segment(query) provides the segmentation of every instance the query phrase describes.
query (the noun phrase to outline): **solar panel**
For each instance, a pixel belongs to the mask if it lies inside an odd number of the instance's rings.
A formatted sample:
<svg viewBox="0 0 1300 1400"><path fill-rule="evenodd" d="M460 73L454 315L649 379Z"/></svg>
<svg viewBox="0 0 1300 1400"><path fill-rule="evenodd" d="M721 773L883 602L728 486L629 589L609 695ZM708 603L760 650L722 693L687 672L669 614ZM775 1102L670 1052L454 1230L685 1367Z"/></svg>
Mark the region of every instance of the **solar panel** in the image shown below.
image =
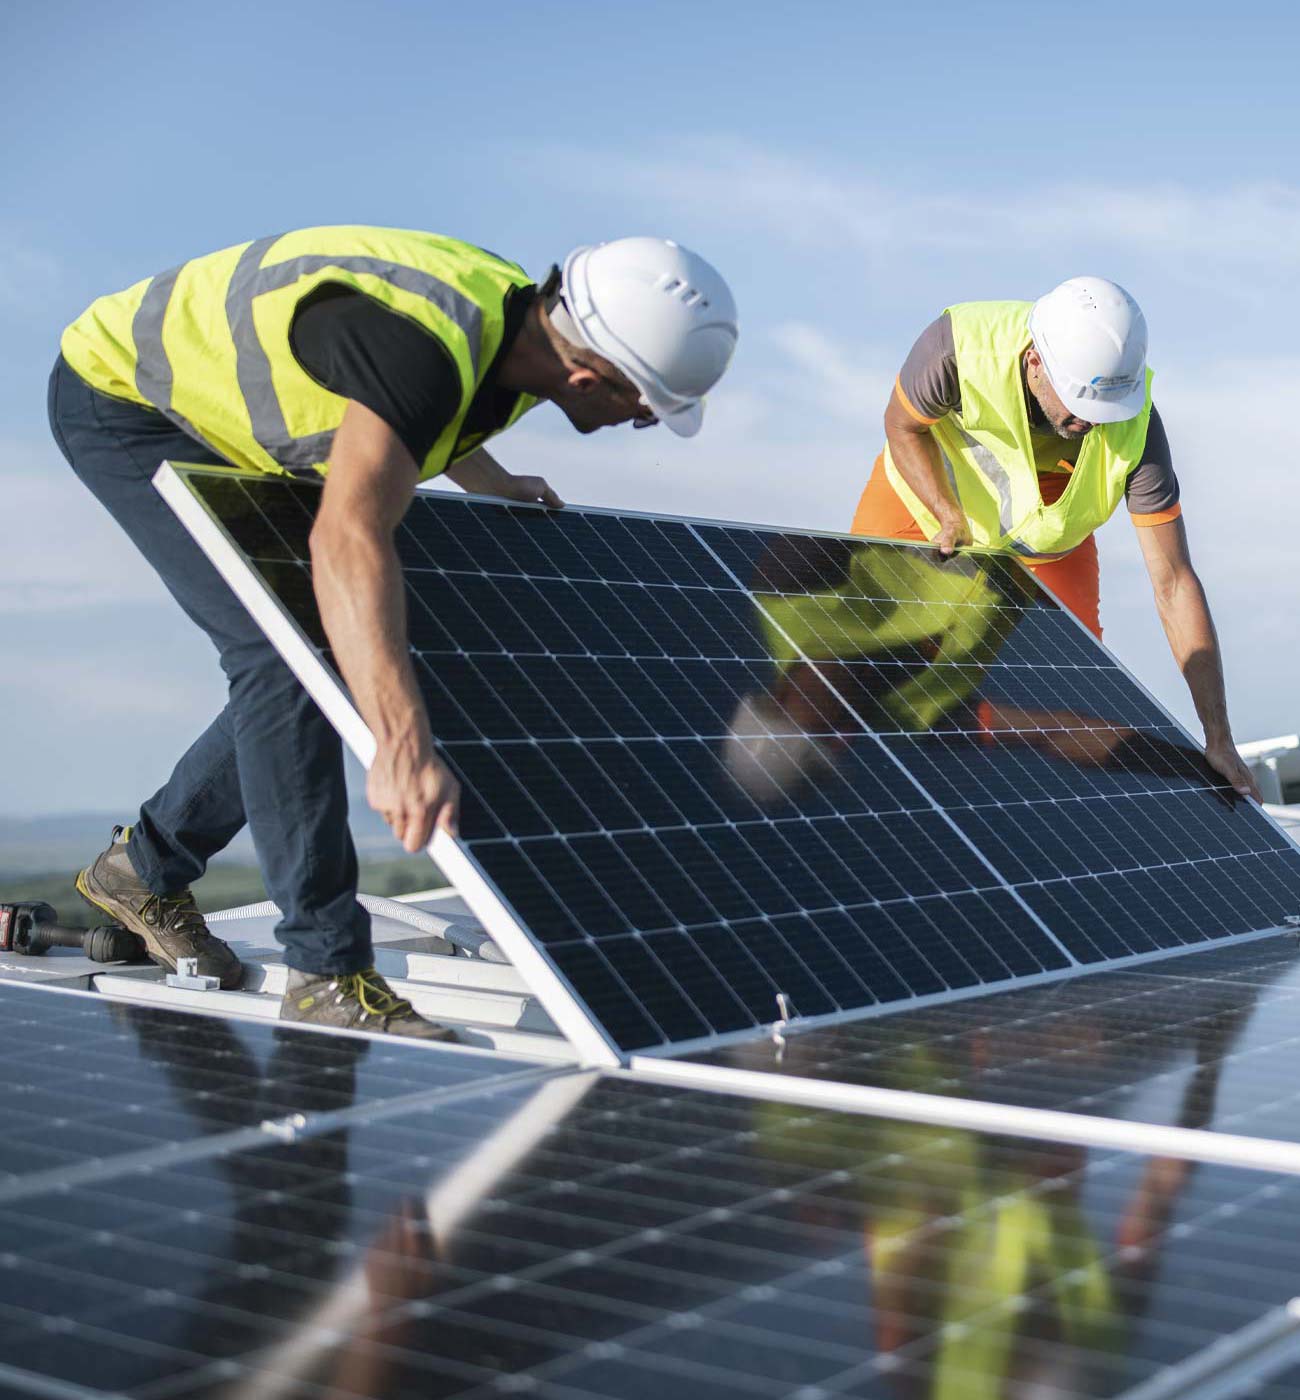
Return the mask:
<svg viewBox="0 0 1300 1400"><path fill-rule="evenodd" d="M241 1023L124 1003L110 1003L96 995L0 983L0 1035L11 1050L0 1078L0 1206L21 1197L33 1180L53 1185L94 1175L106 1158L161 1160L203 1138L223 1138L241 1130L364 1103L372 1108L427 1095L432 1087L448 1090L529 1068L525 1062L463 1053L433 1063L411 1058L401 1045L358 1036L341 1038L289 1027Z"/></svg>
<svg viewBox="0 0 1300 1400"><path fill-rule="evenodd" d="M465 785L461 848L434 847L439 861L462 861L452 876L562 1026L594 1059L751 1033L780 1015L824 1018L1030 978L1275 927L1300 907L1300 853L1268 819L1218 786L1191 743L1108 655L1013 562L973 555L941 566L926 550L890 543L577 509L552 512L421 493L396 534L405 574L412 654L436 742ZM371 742L329 665L308 576L307 535L320 488L311 483L164 466L158 485L362 756Z"/></svg>
<svg viewBox="0 0 1300 1400"><path fill-rule="evenodd" d="M879 1087L1025 1108L1055 1110L1300 1143L1300 948L1286 935L1267 940L920 1008L847 1024L790 1032L779 1045L765 1040L695 1052L690 1061L852 1086Z"/></svg>
<svg viewBox="0 0 1300 1400"><path fill-rule="evenodd" d="M1134 1386L1161 1383L1177 1397L1213 1347L1218 1369L1243 1385L1278 1372L1289 1336L1284 1306L1295 1290L1300 1231L1300 1179L1006 1138L656 1086L630 1078L541 1070L529 1084L500 1073L501 1063L434 1046L372 1045L395 1080L425 1079L424 1102L386 1105L331 1096L327 1118L308 1108L298 1133L248 1140L206 1135L211 1106L203 1083L172 1073L171 1109L191 1118L200 1140L190 1161L165 1163L107 1154L76 1187L59 1189L40 1168L20 1176L21 1200L0 1203L0 1386L6 1395L129 1394L139 1400L201 1395L485 1397L522 1392L553 1400L632 1400L665 1390L696 1397L1123 1396ZM114 1041L120 1009L88 996L66 1048ZM152 1032L175 1047L210 1020L154 1011ZM368 1042L288 1030L281 1037L342 1053ZM272 1032L244 1025L222 1029L252 1047ZM248 1074L250 1118L269 1074Z"/></svg>

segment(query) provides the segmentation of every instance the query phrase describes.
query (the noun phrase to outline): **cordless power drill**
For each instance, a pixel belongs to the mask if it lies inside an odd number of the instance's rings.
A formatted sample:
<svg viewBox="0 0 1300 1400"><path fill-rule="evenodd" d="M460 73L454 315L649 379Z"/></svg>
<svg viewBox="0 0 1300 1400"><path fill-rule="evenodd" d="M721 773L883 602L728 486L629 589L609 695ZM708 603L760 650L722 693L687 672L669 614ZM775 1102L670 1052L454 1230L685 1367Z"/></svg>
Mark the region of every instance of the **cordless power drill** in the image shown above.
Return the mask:
<svg viewBox="0 0 1300 1400"><path fill-rule="evenodd" d="M143 942L137 935L118 925L106 924L87 930L59 925L57 911L46 902L20 902L16 903L0 903L0 954L10 952L26 956L42 955L53 947L75 948L94 961L103 963L141 961L146 956Z"/></svg>

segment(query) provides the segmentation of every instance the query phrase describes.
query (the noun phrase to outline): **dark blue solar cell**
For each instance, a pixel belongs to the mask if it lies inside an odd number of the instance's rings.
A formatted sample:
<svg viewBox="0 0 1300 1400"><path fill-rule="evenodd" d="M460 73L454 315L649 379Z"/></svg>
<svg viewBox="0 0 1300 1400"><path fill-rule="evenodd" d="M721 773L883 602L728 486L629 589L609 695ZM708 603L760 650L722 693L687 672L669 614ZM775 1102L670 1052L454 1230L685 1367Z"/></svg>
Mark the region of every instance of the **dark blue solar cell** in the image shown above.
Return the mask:
<svg viewBox="0 0 1300 1400"><path fill-rule="evenodd" d="M1096 877L1087 876L1076 880L1060 880L1040 885L1029 884L1023 888L1023 896L1030 907L1057 936L1073 957L1084 963L1124 957L1132 954L1152 951L1158 946L1145 929L1139 912L1125 903L1122 890Z"/></svg>
<svg viewBox="0 0 1300 1400"><path fill-rule="evenodd" d="M317 613L316 602L309 569L298 563L279 561L264 561L257 566L263 578L291 615L300 620L300 625L310 641L319 648L325 647L326 638Z"/></svg>
<svg viewBox="0 0 1300 1400"><path fill-rule="evenodd" d="M655 941L652 936L640 937L617 937L603 940L599 948L615 975L631 989L637 1000L661 1031L658 1040L672 1042L703 1037L709 1033L709 1023L702 1008L696 1006L654 952Z"/></svg>
<svg viewBox="0 0 1300 1400"><path fill-rule="evenodd" d="M566 557L575 560L569 577L601 578L607 581L631 581L637 576L622 558L611 540L605 516L577 511L564 510L550 514L549 521L552 531L570 546L572 553Z"/></svg>
<svg viewBox="0 0 1300 1400"><path fill-rule="evenodd" d="M873 959L888 967L890 981L901 984L903 996L919 996L940 993L952 985L935 966L932 949L921 946L933 942L933 925L922 919L919 929L911 906L903 902L849 909L844 911L850 927L862 945L856 948L852 939L847 945L846 957L865 982ZM883 994L867 982L879 1000L891 999L900 993ZM917 932L922 934L922 945L917 944ZM939 963L951 960L940 958Z"/></svg>
<svg viewBox="0 0 1300 1400"><path fill-rule="evenodd" d="M473 848L476 858L507 902L541 944L570 941L581 932L574 927L568 910L518 845L511 841L477 841Z"/></svg>
<svg viewBox="0 0 1300 1400"><path fill-rule="evenodd" d="M628 1048L643 1048L663 1043L663 1033L647 1012L643 1000L628 987L596 945L586 942L557 941L546 949L555 965L599 1023L607 1027L618 1027L620 1043Z"/></svg>
<svg viewBox="0 0 1300 1400"><path fill-rule="evenodd" d="M652 933L645 936L644 945L692 1007L697 1009L699 1019L704 1028L694 1033L698 1035L747 1029L757 1024L743 997L743 990L734 989L728 975L734 967L720 968L708 954L716 951L716 938L708 945L702 943L696 930ZM670 1039L681 1038L673 1034Z"/></svg>
<svg viewBox="0 0 1300 1400"><path fill-rule="evenodd" d="M816 975L813 967L803 954L812 945L821 943L814 924L795 916L768 920L742 921L732 925L732 932L748 953L763 967L780 992L788 998L792 1011L799 1016L822 1015L838 1009L838 1004L832 994ZM779 1011L774 998L766 1008L756 1008L764 1021L778 1019ZM814 952L814 961L825 962L819 946Z"/></svg>
<svg viewBox="0 0 1300 1400"><path fill-rule="evenodd" d="M744 879L745 869L734 870L719 862L716 849L708 837L716 828L677 827L656 832L656 839L684 874L697 894L701 917L696 920L683 918L684 923L707 922L709 918L728 920L756 917L761 911L759 903Z"/></svg>
<svg viewBox="0 0 1300 1400"><path fill-rule="evenodd" d="M645 581L652 582L653 567L657 565L666 581L683 585L710 588L731 589L737 586L736 582L702 542L692 527L678 521L634 516L622 517L623 530L635 557L638 550L647 561L653 561L644 577Z"/></svg>
<svg viewBox="0 0 1300 1400"><path fill-rule="evenodd" d="M454 653L459 650L458 644L439 616L445 609L440 608L436 611L433 603L422 596L419 590L413 587L408 577L405 593L408 637L413 650L425 656Z"/></svg>
<svg viewBox="0 0 1300 1400"><path fill-rule="evenodd" d="M223 524L241 550L253 560L295 560L304 557L297 543L310 530L310 519L305 519L302 507L286 492L265 492L260 489L246 490L242 479L228 475L209 478L206 504Z"/></svg>

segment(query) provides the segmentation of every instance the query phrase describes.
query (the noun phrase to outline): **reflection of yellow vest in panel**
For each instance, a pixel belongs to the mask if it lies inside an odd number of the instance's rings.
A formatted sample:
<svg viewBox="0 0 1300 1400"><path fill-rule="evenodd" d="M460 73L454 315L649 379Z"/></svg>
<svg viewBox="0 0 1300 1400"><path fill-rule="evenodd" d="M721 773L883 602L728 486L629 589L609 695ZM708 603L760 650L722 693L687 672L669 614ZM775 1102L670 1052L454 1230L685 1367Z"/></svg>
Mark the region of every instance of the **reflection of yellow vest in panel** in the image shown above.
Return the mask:
<svg viewBox="0 0 1300 1400"><path fill-rule="evenodd" d="M930 1286L941 1291L934 1321L939 1340L927 1358L933 1374L927 1400L1002 1400L1025 1339L1018 1329L1031 1292L1037 1291L1036 1305L1053 1321L1065 1346L1118 1352L1123 1338L1118 1302L1097 1244L1078 1202L1065 1194L1039 1195L1031 1183L998 1182L1004 1193L991 1198L991 1184L977 1159L965 1167L950 1156L944 1167L955 1174L969 1172L945 1203L951 1226L942 1233L943 1272ZM879 1211L872 1237L871 1266L874 1279L910 1267L906 1252L916 1235L934 1231L935 1212L923 1189L916 1190L917 1201ZM908 1159L922 1172L917 1156ZM947 1129L928 1129L936 1137Z"/></svg>
<svg viewBox="0 0 1300 1400"><path fill-rule="evenodd" d="M1039 488L1021 369L1023 353L1030 343L1028 320L1031 302L971 302L946 308L951 320L961 392L961 410L947 414L930 428L976 544L1007 549L1028 557L1067 554L1109 518L1120 503L1128 476L1140 463L1151 409L1150 370L1144 407L1133 420L1093 427L1083 440L1068 487L1054 505L1044 505ZM929 538L938 533L938 523L901 476L886 445L885 466L888 480Z"/></svg>
<svg viewBox="0 0 1300 1400"><path fill-rule="evenodd" d="M274 472L323 471L347 402L309 377L292 352L289 337L295 310L306 296L327 282L359 291L424 328L444 346L460 377L461 397L456 413L421 464L421 478L433 477L485 439L461 437L465 414L501 347L508 297L532 282L521 268L468 244L426 233L357 226L309 228L205 255L94 303L63 333L62 354L90 386L115 397L154 407L235 466ZM519 395L506 427L536 403L531 396Z"/></svg>
<svg viewBox="0 0 1300 1400"><path fill-rule="evenodd" d="M925 1400L1004 1400L1022 1348L1036 1344L1034 1309L1066 1346L1099 1353L1120 1352L1125 1338L1123 1314L1099 1244L1077 1198L1068 1190L1043 1190L1046 1180L1020 1170L1034 1153L1011 1153L997 1139L961 1129L844 1114L820 1114L813 1123L807 1107L763 1102L757 1108L755 1122L765 1156L825 1170L826 1161L857 1158L864 1167L863 1221L874 1308L889 1307L890 1281L919 1286L906 1300L933 1346L912 1359L929 1370ZM899 1065L886 1087L925 1092L951 1084L952 1067L920 1046Z"/></svg>
<svg viewBox="0 0 1300 1400"><path fill-rule="evenodd" d="M927 730L953 706L974 693L1003 638L1004 629L1018 614L999 606L1007 602L982 568L961 560L939 566L926 550L864 544L855 547L846 581L835 587L809 594L760 594L761 618L770 655L781 672L802 657L814 662L859 661L884 656L916 662L918 669L900 668L906 679L877 701L905 730Z"/></svg>

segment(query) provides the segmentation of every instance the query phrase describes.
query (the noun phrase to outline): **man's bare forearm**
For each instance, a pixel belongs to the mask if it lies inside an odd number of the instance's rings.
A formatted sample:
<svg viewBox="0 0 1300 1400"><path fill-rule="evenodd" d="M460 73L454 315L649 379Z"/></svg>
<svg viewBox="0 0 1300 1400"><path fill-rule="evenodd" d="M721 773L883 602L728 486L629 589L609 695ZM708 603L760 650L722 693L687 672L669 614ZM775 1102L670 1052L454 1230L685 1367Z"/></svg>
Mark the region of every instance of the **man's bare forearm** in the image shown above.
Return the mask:
<svg viewBox="0 0 1300 1400"><path fill-rule="evenodd" d="M1189 571L1167 592L1157 598L1158 612L1174 658L1183 675L1208 742L1232 740L1220 646L1203 588L1197 576Z"/></svg>
<svg viewBox="0 0 1300 1400"><path fill-rule="evenodd" d="M939 524L939 530L933 541L941 556L946 557L956 548L971 542L970 528L950 481L943 469L938 445L927 428L910 416L895 392L887 406L884 423L890 454L899 473Z"/></svg>
<svg viewBox="0 0 1300 1400"><path fill-rule="evenodd" d="M392 428L369 408L352 401L334 438L329 473L311 536L314 585L322 621L342 674L377 745L367 776L367 801L383 816L408 852L425 847L435 829L455 833L459 798L458 781L433 750L426 711L416 684L408 649L404 585L393 538L410 505L418 475L413 457Z"/></svg>
<svg viewBox="0 0 1300 1400"><path fill-rule="evenodd" d="M409 744L419 754L430 748L426 712L416 684L407 641L406 612L400 564L392 540L363 526L343 525L312 533L313 576L322 622L341 671L360 712L380 745Z"/></svg>
<svg viewBox="0 0 1300 1400"><path fill-rule="evenodd" d="M941 521L950 513L958 513L960 509L941 464L938 447L928 432L917 433L908 429L895 430L886 434L892 459L900 474L930 512Z"/></svg>
<svg viewBox="0 0 1300 1400"><path fill-rule="evenodd" d="M1204 731L1208 765L1240 793L1260 800L1258 785L1236 750L1229 721L1220 647L1205 592L1193 566L1183 520L1178 516L1157 525L1141 528L1136 532L1152 584L1158 612L1174 657L1184 677Z"/></svg>
<svg viewBox="0 0 1300 1400"><path fill-rule="evenodd" d="M503 489L511 475L484 448L479 448L446 468L445 475L464 491L471 494L490 495L502 494Z"/></svg>
<svg viewBox="0 0 1300 1400"><path fill-rule="evenodd" d="M537 502L553 508L562 507L564 503L543 478L512 473L495 460L485 449L479 448L447 468L445 475L467 493L525 502Z"/></svg>

